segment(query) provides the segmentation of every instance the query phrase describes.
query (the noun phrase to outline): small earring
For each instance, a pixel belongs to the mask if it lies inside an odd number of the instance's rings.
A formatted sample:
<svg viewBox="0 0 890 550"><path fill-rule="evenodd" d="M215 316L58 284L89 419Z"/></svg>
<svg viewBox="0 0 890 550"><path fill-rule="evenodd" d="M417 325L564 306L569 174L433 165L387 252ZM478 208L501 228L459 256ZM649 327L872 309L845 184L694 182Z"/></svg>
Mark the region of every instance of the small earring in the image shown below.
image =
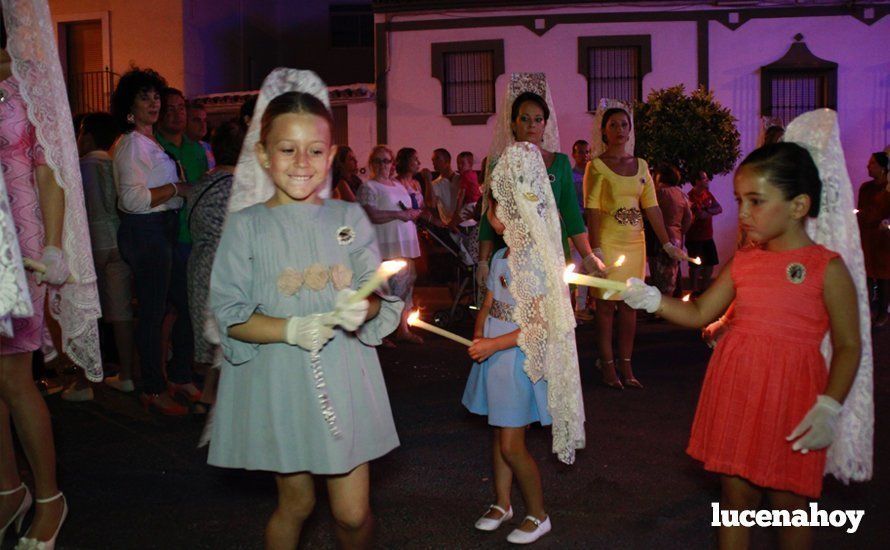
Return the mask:
<svg viewBox="0 0 890 550"><path fill-rule="evenodd" d="M263 164L263 167L267 169L269 169L271 166L269 161L265 161Z"/></svg>
<svg viewBox="0 0 890 550"><path fill-rule="evenodd" d="M134 124L135 122L135 118L134 114L130 113L126 116L127 123Z"/></svg>

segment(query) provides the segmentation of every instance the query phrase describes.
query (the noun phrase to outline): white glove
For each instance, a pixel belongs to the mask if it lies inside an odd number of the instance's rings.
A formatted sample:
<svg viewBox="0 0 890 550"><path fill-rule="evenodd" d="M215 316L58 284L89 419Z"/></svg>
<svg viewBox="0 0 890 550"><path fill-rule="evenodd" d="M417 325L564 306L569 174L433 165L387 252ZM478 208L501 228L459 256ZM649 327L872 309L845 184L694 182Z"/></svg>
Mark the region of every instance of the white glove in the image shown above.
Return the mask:
<svg viewBox="0 0 890 550"><path fill-rule="evenodd" d="M334 321L332 312L325 314L315 314L303 317L290 317L286 324L284 339L287 344L299 346L309 351L319 351L334 334L333 325Z"/></svg>
<svg viewBox="0 0 890 550"><path fill-rule="evenodd" d="M585 272L591 274L600 274L606 272L606 267L603 261L593 252L583 258L582 262Z"/></svg>
<svg viewBox="0 0 890 550"><path fill-rule="evenodd" d="M680 261L687 260L688 256L681 250L671 242L667 242L662 247L665 252L672 260L676 261Z"/></svg>
<svg viewBox="0 0 890 550"><path fill-rule="evenodd" d="M595 248L593 248L592 251L593 255L596 256L605 266L605 257L603 249L599 247Z"/></svg>
<svg viewBox="0 0 890 550"><path fill-rule="evenodd" d="M653 313L657 312L661 304L662 296L658 289L652 286L646 285L644 281L638 278L629 278L627 281L628 288L623 292L623 299L626 304L632 308L637 309L645 309L648 313Z"/></svg>
<svg viewBox="0 0 890 550"><path fill-rule="evenodd" d="M35 277L38 283L46 282L52 285L61 285L65 283L69 277L70 273L63 251L55 246L45 246L40 262L46 267L45 272L36 272Z"/></svg>
<svg viewBox="0 0 890 550"><path fill-rule="evenodd" d="M476 281L478 285L482 288L486 288L486 284L489 274L490 269L488 260L481 260L477 263L476 274Z"/></svg>
<svg viewBox="0 0 890 550"><path fill-rule="evenodd" d="M837 421L842 408L841 404L827 395L818 395L816 402L803 419L785 440L790 441L797 439L792 446L792 451L798 451L804 454L811 450L818 450L830 446L834 439Z"/></svg>
<svg viewBox="0 0 890 550"><path fill-rule="evenodd" d="M354 331L365 322L370 305L370 303L366 298L358 301L351 301L357 291L349 288L344 288L338 292L335 302L334 317L335 323L347 331Z"/></svg>

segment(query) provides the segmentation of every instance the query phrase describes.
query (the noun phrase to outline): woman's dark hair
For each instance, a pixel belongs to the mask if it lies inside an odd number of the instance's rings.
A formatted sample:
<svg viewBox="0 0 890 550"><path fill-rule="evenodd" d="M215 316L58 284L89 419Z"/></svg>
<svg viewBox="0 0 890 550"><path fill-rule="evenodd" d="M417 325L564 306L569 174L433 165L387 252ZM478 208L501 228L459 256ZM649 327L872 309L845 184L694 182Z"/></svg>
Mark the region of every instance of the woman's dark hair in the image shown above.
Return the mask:
<svg viewBox="0 0 890 550"><path fill-rule="evenodd" d="M890 168L890 159L887 152L880 151L872 154L876 161L878 165L886 171Z"/></svg>
<svg viewBox="0 0 890 550"><path fill-rule="evenodd" d="M522 105L527 102L532 102L539 106L543 112L545 122L549 120L550 110L545 100L538 94L531 92L524 92L516 97L511 107L511 115L510 120L515 121L519 115L520 110Z"/></svg>
<svg viewBox="0 0 890 550"><path fill-rule="evenodd" d="M239 156L245 136L245 132L240 124L234 121L230 121L222 124L214 130L210 141L212 152L217 165L232 166L237 164Z"/></svg>
<svg viewBox="0 0 890 550"><path fill-rule="evenodd" d="M6 49L7 45L7 36L5 24L3 17L2 7L0 7L0 49Z"/></svg>
<svg viewBox="0 0 890 550"><path fill-rule="evenodd" d="M605 133L605 129L607 126L609 119L616 114L623 114L628 120L631 130L632 128L632 123L631 118L628 112L624 109L618 107L614 107L606 110L603 115L601 122L601 128L602 140L604 144L608 143Z"/></svg>
<svg viewBox="0 0 890 550"><path fill-rule="evenodd" d="M408 172L410 161L412 156L416 155L416 148L402 148L398 151L394 162L397 175L402 175Z"/></svg>
<svg viewBox="0 0 890 550"><path fill-rule="evenodd" d="M256 94L246 99L241 106L239 112L238 122L243 125L245 132L250 120L253 115L258 97Z"/></svg>
<svg viewBox="0 0 890 550"><path fill-rule="evenodd" d="M767 128L764 135L764 145L772 144L780 142L784 136L785 130L782 126L776 125L772 125Z"/></svg>
<svg viewBox="0 0 890 550"><path fill-rule="evenodd" d="M682 183L679 169L673 164L665 162L661 162L656 165L654 172L657 174L660 183L667 186L677 186Z"/></svg>
<svg viewBox="0 0 890 550"><path fill-rule="evenodd" d="M811 200L810 211L806 214L810 217L815 217L819 214L822 184L817 167L808 151L796 143L786 142L780 142L762 146L748 155L739 166L739 171L743 166L754 171L764 177L773 185L781 190L786 200L790 200L799 195L804 194L809 196Z"/></svg>
<svg viewBox="0 0 890 550"><path fill-rule="evenodd" d="M336 185L341 180L345 179L347 176L345 167L348 155L352 153L352 149L347 145L338 145L332 165L333 184Z"/></svg>
<svg viewBox="0 0 890 550"><path fill-rule="evenodd" d="M85 115L82 119L80 127L80 132L85 135L91 135L98 148L105 151L109 150L120 133L114 118L111 114L103 112L93 112Z"/></svg>
<svg viewBox="0 0 890 550"><path fill-rule="evenodd" d="M135 125L127 120L129 114L137 96L141 93L153 91L160 93L166 86L166 80L152 69L141 69L134 67L120 78L111 98L111 113L119 129L123 132L128 132L134 129Z"/></svg>
<svg viewBox="0 0 890 550"><path fill-rule="evenodd" d="M260 141L265 144L273 122L279 115L292 113L297 114L310 114L318 116L326 120L332 134L334 125L332 115L324 103L313 95L307 93L292 91L280 95L271 100L262 116L260 134Z"/></svg>

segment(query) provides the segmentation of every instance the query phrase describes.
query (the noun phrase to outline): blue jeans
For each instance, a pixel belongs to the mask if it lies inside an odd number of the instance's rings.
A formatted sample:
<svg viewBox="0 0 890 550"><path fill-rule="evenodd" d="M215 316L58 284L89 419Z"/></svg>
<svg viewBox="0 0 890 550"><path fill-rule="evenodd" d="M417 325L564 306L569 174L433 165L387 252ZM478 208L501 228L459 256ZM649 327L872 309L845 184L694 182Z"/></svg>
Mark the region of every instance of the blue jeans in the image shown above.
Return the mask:
<svg viewBox="0 0 890 550"><path fill-rule="evenodd" d="M169 300L172 304L176 312L176 318L172 330L172 357L167 366L168 379L172 382L180 384L191 382L192 361L194 350L193 330L188 303L187 272L187 266L192 247L191 243L176 242L173 247L171 275L169 293Z"/></svg>
<svg viewBox="0 0 890 550"><path fill-rule="evenodd" d="M161 393L167 388L162 370L161 343L162 325L166 311L178 217L176 210L158 213L138 214L120 213L121 223L118 232L118 245L121 255L133 271L135 282L135 293L138 303L138 321L136 331L136 344L140 359L143 389L144 393ZM190 372L168 372L172 380L189 379Z"/></svg>

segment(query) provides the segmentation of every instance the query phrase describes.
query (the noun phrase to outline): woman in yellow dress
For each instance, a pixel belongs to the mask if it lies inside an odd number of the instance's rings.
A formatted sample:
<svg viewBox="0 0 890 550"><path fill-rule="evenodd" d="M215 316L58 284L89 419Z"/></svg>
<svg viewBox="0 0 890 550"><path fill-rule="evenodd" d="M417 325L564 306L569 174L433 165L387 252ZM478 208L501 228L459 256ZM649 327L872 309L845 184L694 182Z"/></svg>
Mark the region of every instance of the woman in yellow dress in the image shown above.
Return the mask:
<svg viewBox="0 0 890 550"><path fill-rule="evenodd" d="M594 253L608 266L613 266L622 254L626 261L619 267L609 267L607 278L624 282L631 277L644 278L646 257L642 216L645 213L665 251L674 259L680 260L683 256L677 244L670 241L657 200L654 184L645 160L634 157L628 143L632 136L632 124L630 114L622 106L604 109L600 126L602 142L605 150L587 165L584 177L584 191L590 243ZM642 389L642 384L634 377L631 361L636 325L636 312L621 301L620 294L603 299L603 292L591 289L597 299L596 319L599 362L604 384L615 389L632 388ZM611 341L617 305L619 372L624 380L623 384L616 371Z"/></svg>

